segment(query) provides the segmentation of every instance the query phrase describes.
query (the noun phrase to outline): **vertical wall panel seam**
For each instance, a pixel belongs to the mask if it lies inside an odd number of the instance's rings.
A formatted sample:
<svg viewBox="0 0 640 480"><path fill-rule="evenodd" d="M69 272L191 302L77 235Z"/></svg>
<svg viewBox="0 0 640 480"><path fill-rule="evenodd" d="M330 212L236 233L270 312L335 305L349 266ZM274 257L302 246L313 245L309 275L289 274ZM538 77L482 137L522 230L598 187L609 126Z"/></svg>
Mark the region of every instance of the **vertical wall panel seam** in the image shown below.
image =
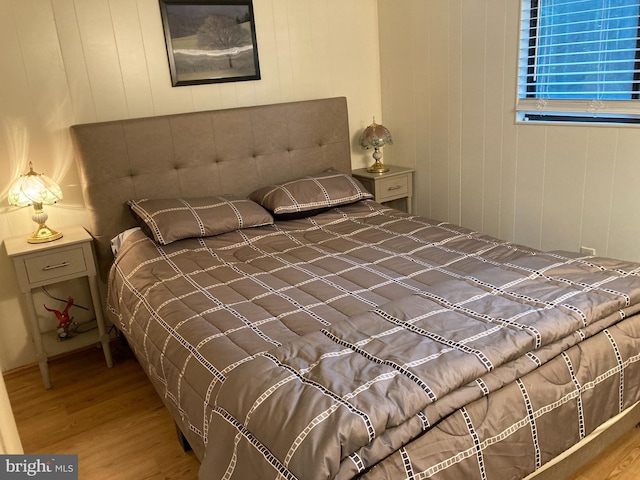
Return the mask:
<svg viewBox="0 0 640 480"><path fill-rule="evenodd" d="M583 177L582 194L581 204L580 211L580 223L578 241L579 241L578 250L582 244L583 246L584 220L585 210L585 206L587 190L587 176L589 161L589 149L591 134L591 128L587 128L587 133L585 155L584 159L585 165Z"/></svg>
<svg viewBox="0 0 640 480"><path fill-rule="evenodd" d="M505 106L505 98L504 93L500 97L501 106L500 111L501 111L500 134L500 148L499 152L500 158L500 165L498 183L498 207L497 218L498 220L497 231L499 235L502 231L502 212L503 200L502 202L503 183L504 153L505 118L504 110ZM506 70L507 41L503 42L502 63L502 69L501 76L502 82L501 87L503 93L505 89L504 86ZM507 40L507 8L505 4L504 10L503 29L503 38Z"/></svg>
<svg viewBox="0 0 640 480"><path fill-rule="evenodd" d="M127 112L127 118L131 118L131 109L129 104L129 100L126 87L126 83L124 77L123 68L118 41L115 30L113 18L112 7L111 2L107 2L107 7L109 10L109 18L111 25L113 40L114 44L117 54L117 58L119 69L119 76L122 84L123 94L125 101L126 108Z"/></svg>
<svg viewBox="0 0 640 480"><path fill-rule="evenodd" d="M537 248L541 248L542 244L544 225L545 201L546 173L546 166L548 158L548 127L544 127L544 137L543 160L542 171L541 200L540 223L539 231L538 236L538 243Z"/></svg>
<svg viewBox="0 0 640 480"><path fill-rule="evenodd" d="M515 148L514 171L514 188L512 201L513 203L513 208L512 213L513 217L512 222L512 228L511 239L515 240L516 236L517 218L517 210L518 204L517 200L518 196L518 192L517 188L518 184L518 176L519 154L520 150L519 145L519 135L521 128L520 126L516 126L515 133L516 131Z"/></svg>
<svg viewBox="0 0 640 480"><path fill-rule="evenodd" d="M463 53L464 49L463 45L464 33L462 26L462 13L459 19L460 25L460 45L459 66L460 78L458 87L460 92L459 113L459 130L458 140L459 144L458 159L458 194L457 216L454 223L461 224L462 216L462 183L463 172L462 168L463 136L463 119L464 91L463 87L464 69L464 57ZM464 8L464 0L459 0L461 14Z"/></svg>
<svg viewBox="0 0 640 480"><path fill-rule="evenodd" d="M612 169L613 171L611 187L611 193L609 201L609 210L607 222L607 226L605 244L605 250L604 255L609 255L609 250L611 231L611 226L613 209L616 179L617 159L619 152L619 145L620 129L616 129L616 135Z"/></svg>
<svg viewBox="0 0 640 480"><path fill-rule="evenodd" d="M485 218L486 196L485 192L486 184L487 154L486 150L487 124L484 120L482 127L483 134L482 139L482 179L480 221L481 231L485 231ZM487 64L488 22L488 7L486 2L484 6L485 11L484 18L484 45L483 80L483 118L486 119L487 113Z"/></svg>
<svg viewBox="0 0 640 480"><path fill-rule="evenodd" d="M60 40L60 36L58 28L58 23L56 20L55 9L52 1L51 3L52 14L54 21L54 27L56 31L56 37L58 44L58 48L60 52L61 59L62 65L64 69L64 76L67 90L70 94L71 88L69 77L67 70L63 53L63 47ZM76 114L76 110L74 104L74 99L72 95L69 95L69 101L71 102L71 106L74 113L74 121L77 121ZM74 6L74 12L75 10L75 4Z"/></svg>
<svg viewBox="0 0 640 480"><path fill-rule="evenodd" d="M145 64L147 75L148 84L150 89L150 97L152 110L154 115L157 114L155 98L153 94L153 89L151 88L152 82L150 73L148 55L148 51L147 46L145 42L145 37L142 31L142 25L140 19L140 8L139 4L140 0L136 0L136 11L141 32L141 39L142 47L144 54Z"/></svg>

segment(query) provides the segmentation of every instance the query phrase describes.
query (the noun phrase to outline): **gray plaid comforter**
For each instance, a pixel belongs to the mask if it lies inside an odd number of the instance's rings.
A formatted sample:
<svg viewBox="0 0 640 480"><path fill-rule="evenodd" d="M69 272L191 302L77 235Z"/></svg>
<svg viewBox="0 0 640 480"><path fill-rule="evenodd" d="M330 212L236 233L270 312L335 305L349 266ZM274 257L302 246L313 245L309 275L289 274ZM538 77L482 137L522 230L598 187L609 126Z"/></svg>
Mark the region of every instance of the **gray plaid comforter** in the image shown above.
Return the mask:
<svg viewBox="0 0 640 480"><path fill-rule="evenodd" d="M202 461L200 478L351 478L360 474L373 478L520 478L639 398L639 341L640 267L633 263L530 250L454 226L405 215L369 201L346 206L317 216L200 239L183 240L161 248L140 233L128 237L110 275L108 306L109 317L126 335L142 365ZM563 424L564 436L545 426Z"/></svg>

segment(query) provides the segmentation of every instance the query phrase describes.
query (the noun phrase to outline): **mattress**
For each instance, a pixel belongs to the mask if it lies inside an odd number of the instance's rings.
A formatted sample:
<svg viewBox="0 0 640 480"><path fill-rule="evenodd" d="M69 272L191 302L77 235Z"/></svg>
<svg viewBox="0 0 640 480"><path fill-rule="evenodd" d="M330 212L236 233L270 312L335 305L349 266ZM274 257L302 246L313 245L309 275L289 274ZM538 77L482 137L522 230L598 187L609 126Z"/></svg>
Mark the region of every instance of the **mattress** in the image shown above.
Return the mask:
<svg viewBox="0 0 640 480"><path fill-rule="evenodd" d="M370 201L361 201L312 216L200 238L186 238L161 247L139 230L126 237L109 275L107 306L109 318L124 334L149 377L201 461L200 478L489 478L523 478L640 398L639 264L560 252L543 252L502 241L458 226L405 214Z"/></svg>

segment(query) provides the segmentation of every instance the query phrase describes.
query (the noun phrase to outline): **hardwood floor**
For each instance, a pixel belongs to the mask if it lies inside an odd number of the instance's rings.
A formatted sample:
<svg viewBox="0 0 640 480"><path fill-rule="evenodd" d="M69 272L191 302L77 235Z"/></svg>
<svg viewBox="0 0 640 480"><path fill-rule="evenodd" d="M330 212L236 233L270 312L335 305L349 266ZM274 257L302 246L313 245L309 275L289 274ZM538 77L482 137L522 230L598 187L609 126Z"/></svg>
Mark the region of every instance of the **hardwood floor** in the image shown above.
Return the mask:
<svg viewBox="0 0 640 480"><path fill-rule="evenodd" d="M571 480L636 480L640 479L640 428L636 427L631 430L620 438L585 467L577 471L571 478Z"/></svg>
<svg viewBox="0 0 640 480"><path fill-rule="evenodd" d="M83 480L104 479L122 480L143 479L197 479L199 463L193 452L184 452L178 442L173 421L133 355L118 343L113 343L114 364L112 369L106 368L102 351L95 348L49 362L53 389L44 390L39 369L34 367L4 376L25 453L38 453L79 454L79 478Z"/></svg>
<svg viewBox="0 0 640 480"><path fill-rule="evenodd" d="M4 375L25 453L70 453L79 455L79 479L87 480L197 479L199 463L193 452L184 452L177 441L174 424L158 396L130 351L118 343L113 343L114 369L106 368L101 350L95 348L51 361L50 368L53 387L50 391L43 388L39 370L36 366ZM634 428L573 476L570 480L638 480L640 476L640 428Z"/></svg>

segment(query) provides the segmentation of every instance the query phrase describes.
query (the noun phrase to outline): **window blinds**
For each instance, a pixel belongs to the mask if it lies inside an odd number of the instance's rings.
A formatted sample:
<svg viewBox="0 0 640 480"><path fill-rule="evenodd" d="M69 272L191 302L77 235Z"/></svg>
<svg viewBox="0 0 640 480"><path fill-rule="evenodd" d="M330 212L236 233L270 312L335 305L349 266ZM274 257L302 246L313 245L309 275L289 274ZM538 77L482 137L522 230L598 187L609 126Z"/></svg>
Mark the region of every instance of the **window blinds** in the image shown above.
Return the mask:
<svg viewBox="0 0 640 480"><path fill-rule="evenodd" d="M640 0L522 0L521 33L517 112L520 119L561 120L602 119L606 121L624 121L630 118L640 118L640 75L639 30Z"/></svg>

